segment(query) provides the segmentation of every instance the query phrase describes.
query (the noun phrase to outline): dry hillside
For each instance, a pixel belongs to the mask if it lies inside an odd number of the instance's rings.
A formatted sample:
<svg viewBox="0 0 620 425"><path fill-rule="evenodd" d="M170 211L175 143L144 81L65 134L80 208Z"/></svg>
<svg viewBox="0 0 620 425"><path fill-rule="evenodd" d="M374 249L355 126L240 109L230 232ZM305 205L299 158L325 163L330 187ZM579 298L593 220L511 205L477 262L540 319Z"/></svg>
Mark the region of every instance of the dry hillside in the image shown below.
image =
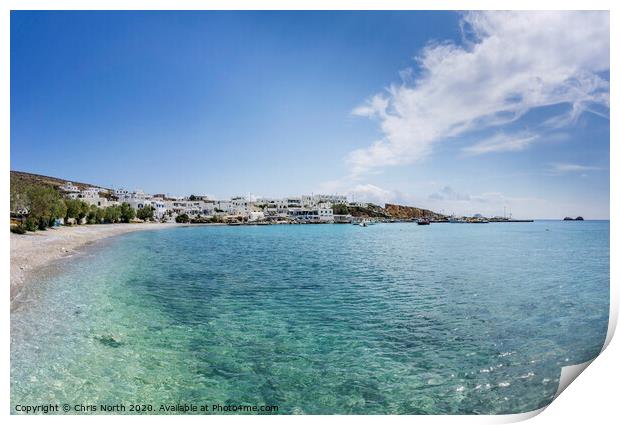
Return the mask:
<svg viewBox="0 0 620 425"><path fill-rule="evenodd" d="M97 185L79 182L41 175L19 171L10 170L10 180L12 184L37 184L49 186L56 188L62 185L67 181L70 181L81 190L85 189L86 187L97 186Z"/></svg>
<svg viewBox="0 0 620 425"><path fill-rule="evenodd" d="M422 209L414 207L397 205L393 204L385 204L385 211L390 217L398 219L413 219L425 217L430 218L439 218L443 217L442 215L426 209Z"/></svg>

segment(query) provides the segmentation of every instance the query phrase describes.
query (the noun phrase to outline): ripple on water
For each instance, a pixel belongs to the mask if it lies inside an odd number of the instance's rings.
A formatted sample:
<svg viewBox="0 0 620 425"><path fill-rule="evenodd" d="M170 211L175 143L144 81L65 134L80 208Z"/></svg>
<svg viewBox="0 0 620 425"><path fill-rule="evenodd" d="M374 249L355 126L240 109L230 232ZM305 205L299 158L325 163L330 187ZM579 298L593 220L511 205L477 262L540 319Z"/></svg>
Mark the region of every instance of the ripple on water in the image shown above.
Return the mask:
<svg viewBox="0 0 620 425"><path fill-rule="evenodd" d="M11 403L112 403L130 400L153 404L182 402L277 404L281 413L517 413L547 405L556 390L561 366L588 360L600 350L607 328L609 276L609 222L583 222L579 229L555 222L478 226L434 225L424 230L409 224L376 225L362 230L356 226L281 226L181 228L125 235L90 249L68 262L65 272L42 277L27 298L27 304L11 313ZM579 266L568 263L567 258L580 258Z"/></svg>

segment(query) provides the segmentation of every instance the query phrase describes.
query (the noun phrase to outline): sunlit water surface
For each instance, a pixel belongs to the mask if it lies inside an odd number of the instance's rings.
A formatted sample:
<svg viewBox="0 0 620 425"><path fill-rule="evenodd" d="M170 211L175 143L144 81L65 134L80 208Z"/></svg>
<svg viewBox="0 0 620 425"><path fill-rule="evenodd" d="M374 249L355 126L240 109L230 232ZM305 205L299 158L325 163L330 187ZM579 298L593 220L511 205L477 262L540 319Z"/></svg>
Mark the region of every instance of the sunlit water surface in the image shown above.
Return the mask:
<svg viewBox="0 0 620 425"><path fill-rule="evenodd" d="M561 222L543 221L519 224L432 224L381 224L364 228L350 225L297 226L198 227L139 232L104 241L59 264L62 270L35 281L11 316L11 405L54 403L86 404L145 403L247 404L279 406L279 413L387 413L410 414L459 413L514 413L532 410L549 403L556 391L561 367L590 360L599 352L606 336L609 302L609 221Z"/></svg>

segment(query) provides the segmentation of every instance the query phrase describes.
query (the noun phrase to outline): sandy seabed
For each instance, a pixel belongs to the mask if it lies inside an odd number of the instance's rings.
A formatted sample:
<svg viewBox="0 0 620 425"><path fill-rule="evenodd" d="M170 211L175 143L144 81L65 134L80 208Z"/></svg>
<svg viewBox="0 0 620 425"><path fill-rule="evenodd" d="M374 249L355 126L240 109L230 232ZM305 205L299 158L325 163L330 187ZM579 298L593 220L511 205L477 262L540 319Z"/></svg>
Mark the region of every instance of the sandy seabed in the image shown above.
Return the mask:
<svg viewBox="0 0 620 425"><path fill-rule="evenodd" d="M24 287L29 283L34 274L55 262L55 261L73 254L83 247L101 239L136 231L165 229L182 225L174 223L132 223L126 224L82 225L78 226L51 228L45 231L29 232L23 235L10 233L10 296L12 302Z"/></svg>

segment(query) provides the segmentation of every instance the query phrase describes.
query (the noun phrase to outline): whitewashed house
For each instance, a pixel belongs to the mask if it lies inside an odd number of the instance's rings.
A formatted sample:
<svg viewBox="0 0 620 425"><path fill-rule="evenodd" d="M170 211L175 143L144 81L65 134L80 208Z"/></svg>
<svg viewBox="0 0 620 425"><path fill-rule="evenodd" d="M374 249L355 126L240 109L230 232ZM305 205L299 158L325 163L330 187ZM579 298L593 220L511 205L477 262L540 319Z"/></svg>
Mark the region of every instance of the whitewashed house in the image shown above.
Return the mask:
<svg viewBox="0 0 620 425"><path fill-rule="evenodd" d="M152 198L150 202L153 209L153 215L155 219L160 220L164 217L168 210L167 205L165 200L161 198Z"/></svg>
<svg viewBox="0 0 620 425"><path fill-rule="evenodd" d="M342 195L334 195L316 194L311 195L302 195L302 202L303 206L308 207L315 207L321 204L328 204L332 205L337 204L347 204L347 197Z"/></svg>
<svg viewBox="0 0 620 425"><path fill-rule="evenodd" d="M119 202L123 203L124 202L128 203L133 209L139 209L143 208L148 205L151 205L152 196L147 194L140 190L129 193L123 199L119 198Z"/></svg>
<svg viewBox="0 0 620 425"><path fill-rule="evenodd" d="M260 211L250 211L247 218L248 218L248 222L254 222L263 220L265 217L265 216L264 212Z"/></svg>
<svg viewBox="0 0 620 425"><path fill-rule="evenodd" d="M103 208L109 205L108 199L99 195L102 189L97 187L88 187L80 192L77 198L81 200L90 205L93 205L98 207Z"/></svg>
<svg viewBox="0 0 620 425"><path fill-rule="evenodd" d="M327 205L329 204L321 204L315 208L289 208L289 217L300 222L313 223L334 223L334 216L332 208Z"/></svg>
<svg viewBox="0 0 620 425"><path fill-rule="evenodd" d="M80 189L71 182L67 181L63 185L59 186L59 189L64 192L64 196L70 199L77 199L80 193Z"/></svg>
<svg viewBox="0 0 620 425"><path fill-rule="evenodd" d="M117 188L119 189L114 189L113 193L116 198L121 202L130 197L130 193L131 192L126 189L122 188Z"/></svg>

